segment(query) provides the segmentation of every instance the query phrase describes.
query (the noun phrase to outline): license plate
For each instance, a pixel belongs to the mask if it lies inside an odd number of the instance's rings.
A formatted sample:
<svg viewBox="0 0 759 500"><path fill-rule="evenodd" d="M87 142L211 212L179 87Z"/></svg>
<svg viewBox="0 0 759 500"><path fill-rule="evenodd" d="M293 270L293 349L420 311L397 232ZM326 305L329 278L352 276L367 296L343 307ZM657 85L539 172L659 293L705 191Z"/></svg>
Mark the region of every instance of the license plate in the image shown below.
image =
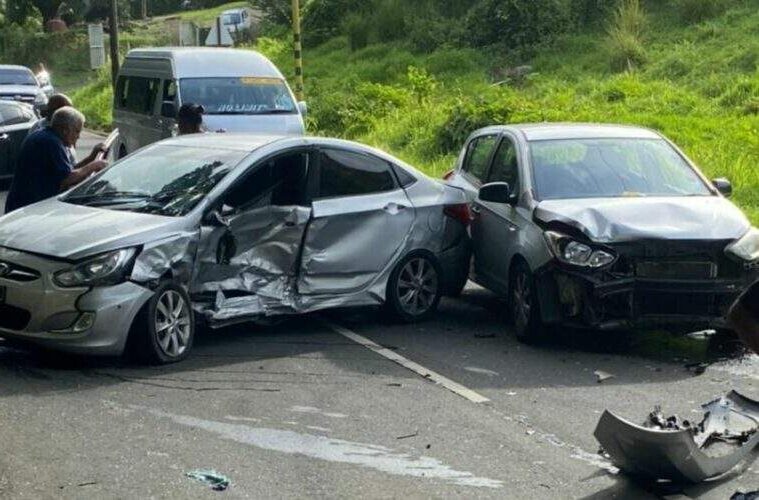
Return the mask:
<svg viewBox="0 0 759 500"><path fill-rule="evenodd" d="M5 303L6 299L6 290L7 290L5 286L0 286L0 305Z"/></svg>

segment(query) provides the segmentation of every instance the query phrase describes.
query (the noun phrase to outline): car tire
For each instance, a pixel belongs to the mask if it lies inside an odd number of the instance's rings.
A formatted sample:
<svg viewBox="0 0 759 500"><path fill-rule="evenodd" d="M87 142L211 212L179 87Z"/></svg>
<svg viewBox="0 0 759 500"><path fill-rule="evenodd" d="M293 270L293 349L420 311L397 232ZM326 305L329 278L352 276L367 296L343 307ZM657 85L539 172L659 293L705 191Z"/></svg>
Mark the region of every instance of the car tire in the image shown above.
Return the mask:
<svg viewBox="0 0 759 500"><path fill-rule="evenodd" d="M143 308L134 323L130 337L133 353L139 360L151 364L167 364L181 361L189 355L194 341L196 327L195 318L189 297L184 288L173 282L169 281L160 283L153 296Z"/></svg>
<svg viewBox="0 0 759 500"><path fill-rule="evenodd" d="M466 266L462 266L462 269L458 270L451 279L445 294L446 296L455 298L460 297L467 283L468 283L471 265L471 258Z"/></svg>
<svg viewBox="0 0 759 500"><path fill-rule="evenodd" d="M416 252L408 255L398 262L388 279L386 294L386 308L393 318L406 323L411 323L424 320L435 312L441 298L443 285L441 267L435 258L428 254L420 252Z"/></svg>
<svg viewBox="0 0 759 500"><path fill-rule="evenodd" d="M538 343L546 339L546 327L542 324L534 277L528 265L523 260L518 260L514 265L510 274L508 299L509 307L517 339L525 343Z"/></svg>
<svg viewBox="0 0 759 500"><path fill-rule="evenodd" d="M122 144L119 148L118 153L118 158L116 159L121 159L127 156L127 152L126 147Z"/></svg>

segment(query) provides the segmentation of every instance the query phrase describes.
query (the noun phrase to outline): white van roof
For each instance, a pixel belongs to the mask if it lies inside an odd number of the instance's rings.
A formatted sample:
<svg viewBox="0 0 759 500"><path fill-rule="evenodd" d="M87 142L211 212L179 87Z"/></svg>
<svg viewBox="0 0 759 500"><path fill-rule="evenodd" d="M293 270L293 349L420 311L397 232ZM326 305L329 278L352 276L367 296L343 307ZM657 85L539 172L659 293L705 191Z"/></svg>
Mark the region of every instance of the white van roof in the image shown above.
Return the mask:
<svg viewBox="0 0 759 500"><path fill-rule="evenodd" d="M283 78L282 74L270 60L258 52L250 50L210 47L164 47L162 48L143 48L130 50L126 56L125 67L130 59L136 62L140 59L168 59L172 61L175 74L180 78L223 77L231 77L250 76Z"/></svg>

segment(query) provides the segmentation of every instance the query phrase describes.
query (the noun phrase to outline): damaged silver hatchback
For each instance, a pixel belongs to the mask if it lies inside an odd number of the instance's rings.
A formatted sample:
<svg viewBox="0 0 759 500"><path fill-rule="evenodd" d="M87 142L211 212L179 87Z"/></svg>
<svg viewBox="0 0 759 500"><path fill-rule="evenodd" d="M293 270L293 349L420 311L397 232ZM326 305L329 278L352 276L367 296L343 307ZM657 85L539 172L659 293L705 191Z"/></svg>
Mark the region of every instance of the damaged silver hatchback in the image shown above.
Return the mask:
<svg viewBox="0 0 759 500"><path fill-rule="evenodd" d="M710 182L676 146L655 131L627 126L567 124L539 124L489 127L475 132L469 139L447 181L466 190L472 205L473 280L509 298L518 338L536 341L550 331L543 326L560 324L609 329L642 326L685 328L723 328L726 310L740 292L756 278L759 267L759 232L727 198L732 190L729 182L721 178Z"/></svg>
<svg viewBox="0 0 759 500"><path fill-rule="evenodd" d="M171 362L185 358L192 347L197 318L212 328L269 316L301 313L334 307L383 304L402 321L422 320L434 311L442 294L458 292L466 279L469 246L465 193L428 177L391 156L356 143L327 139L205 134L180 137L157 143L128 156L69 192L6 215L0 219L0 336L74 352L115 355L134 344L141 353L154 362Z"/></svg>

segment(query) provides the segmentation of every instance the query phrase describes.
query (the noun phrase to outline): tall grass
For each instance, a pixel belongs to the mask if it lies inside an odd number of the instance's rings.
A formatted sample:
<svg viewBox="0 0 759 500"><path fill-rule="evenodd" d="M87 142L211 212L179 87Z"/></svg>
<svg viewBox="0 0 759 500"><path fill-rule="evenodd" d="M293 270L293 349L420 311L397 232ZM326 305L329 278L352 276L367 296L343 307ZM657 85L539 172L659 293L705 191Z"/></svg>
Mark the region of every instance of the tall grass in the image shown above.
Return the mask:
<svg viewBox="0 0 759 500"><path fill-rule="evenodd" d="M611 65L614 70L632 70L646 62L647 57L642 38L647 22L647 16L639 0L622 0L613 14L611 22L607 29Z"/></svg>

